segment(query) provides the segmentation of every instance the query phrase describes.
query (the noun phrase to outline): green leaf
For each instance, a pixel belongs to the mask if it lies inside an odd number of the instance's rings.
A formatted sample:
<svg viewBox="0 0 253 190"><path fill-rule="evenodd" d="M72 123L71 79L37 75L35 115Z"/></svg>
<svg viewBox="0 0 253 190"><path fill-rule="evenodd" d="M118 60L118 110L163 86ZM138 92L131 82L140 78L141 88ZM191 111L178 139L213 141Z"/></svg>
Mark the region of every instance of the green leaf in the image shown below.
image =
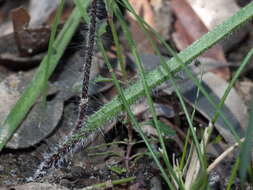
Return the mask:
<svg viewBox="0 0 253 190"><path fill-rule="evenodd" d="M124 173L126 173L126 169L124 168L122 168L116 165L109 167L108 169L120 175Z"/></svg>

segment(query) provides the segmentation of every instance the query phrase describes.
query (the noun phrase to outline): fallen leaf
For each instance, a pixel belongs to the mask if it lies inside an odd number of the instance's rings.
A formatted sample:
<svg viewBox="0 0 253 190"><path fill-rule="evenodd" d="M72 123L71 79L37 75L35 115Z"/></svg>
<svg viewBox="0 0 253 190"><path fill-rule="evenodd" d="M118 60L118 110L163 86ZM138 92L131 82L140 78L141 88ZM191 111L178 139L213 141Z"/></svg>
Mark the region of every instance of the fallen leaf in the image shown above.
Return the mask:
<svg viewBox="0 0 253 190"><path fill-rule="evenodd" d="M54 129L57 125L61 117L63 109L63 103L59 101L49 101L44 110L39 103L35 104L25 119L9 141L6 147L15 149L22 148L26 148L34 145L38 143L50 134ZM25 73L20 72L20 73L8 76L5 80L0 83L0 123L2 123L5 119L11 109L15 104L26 87L26 86L31 80L33 72L29 72Z"/></svg>
<svg viewBox="0 0 253 190"><path fill-rule="evenodd" d="M18 8L11 11L12 18L14 30L14 34L17 45L21 56L30 56L46 50L48 47L48 43L50 35L50 29L47 27L33 28L35 29L29 28L30 17L26 10L22 8Z"/></svg>
<svg viewBox="0 0 253 190"><path fill-rule="evenodd" d="M154 19L154 13L150 4L148 0L137 0L139 1L133 0L129 0L129 2L139 16L141 16L151 27L156 28L156 25ZM135 19L134 17L131 18Z"/></svg>
<svg viewBox="0 0 253 190"><path fill-rule="evenodd" d="M213 1L207 0L186 0L209 30L210 30L230 17L240 10L240 8L235 0L211 0ZM231 35L225 40L221 42L222 46L223 46L225 51L228 51L241 41L251 29L250 23L245 25L241 26L237 31Z"/></svg>
<svg viewBox="0 0 253 190"><path fill-rule="evenodd" d="M176 32L172 35L176 43L179 50L183 50L206 33L208 32L208 29L200 19L198 16L190 6L185 0L172 0L171 3L172 10L173 10L177 18L177 20L175 26ZM220 45L216 45L206 51L202 56L208 57L221 61L225 63L226 61L224 53L222 48ZM229 79L230 77L230 72L228 68L223 68L215 71L213 72L215 73L221 77L225 79Z"/></svg>
<svg viewBox="0 0 253 190"><path fill-rule="evenodd" d="M171 29L172 21L172 16L169 4L169 2L162 0L157 1L143 0L136 1L134 0L129 1L129 2L132 6L138 15L144 19L147 23L163 37L166 39L170 38L169 37L169 33ZM130 22L131 30L132 35L133 33L133 38L136 43L139 50L143 52L150 53L154 52L153 51L152 46L145 34L140 27L134 16L128 12L127 17L127 18ZM150 34L152 39L156 42L156 38Z"/></svg>
<svg viewBox="0 0 253 190"><path fill-rule="evenodd" d="M13 70L26 70L34 67L37 66L44 56L44 53L42 53L35 55L31 57L23 57L19 55L19 52L15 38L13 33L3 36L0 37L0 64L4 65L4 66Z"/></svg>
<svg viewBox="0 0 253 190"><path fill-rule="evenodd" d="M209 30L214 28L216 25L220 24L225 20L235 14L240 9L236 2L233 0L211 0L213 1L205 0L186 0L189 4L194 10L197 15L201 18L202 22L206 25Z"/></svg>

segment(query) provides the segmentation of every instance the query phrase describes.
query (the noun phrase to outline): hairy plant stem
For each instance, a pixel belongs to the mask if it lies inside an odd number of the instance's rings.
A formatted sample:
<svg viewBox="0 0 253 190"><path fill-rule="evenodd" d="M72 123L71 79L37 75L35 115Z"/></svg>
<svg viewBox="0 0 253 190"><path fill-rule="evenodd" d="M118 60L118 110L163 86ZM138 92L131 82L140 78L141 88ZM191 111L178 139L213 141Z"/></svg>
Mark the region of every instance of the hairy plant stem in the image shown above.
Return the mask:
<svg viewBox="0 0 253 190"><path fill-rule="evenodd" d="M71 135L74 135L80 132L80 130L84 123L86 118L86 114L88 106L88 88L90 75L90 71L91 67L95 41L96 31L97 4L97 0L93 0L91 4L90 13L90 18L91 16L88 32L88 40L85 41L86 44L84 48L84 64L82 70L83 73L82 90L80 97L79 110L78 118L75 126L73 130L72 131ZM47 170L53 166L58 167L64 160L65 155L73 149L80 143L80 139L75 139L77 140L72 141L72 144L63 144L65 145L59 147L57 151L51 155L42 163L40 167L36 172L34 176L35 179L41 177L45 174Z"/></svg>
<svg viewBox="0 0 253 190"><path fill-rule="evenodd" d="M80 130L85 120L88 104L88 88L89 84L90 72L92 61L93 54L94 50L95 37L96 29L96 25L97 5L97 0L93 0L91 6L91 17L89 29L88 34L88 41L85 47L84 52L84 63L82 72L83 72L82 91L80 99L79 108L79 114L77 122L74 131L74 133Z"/></svg>

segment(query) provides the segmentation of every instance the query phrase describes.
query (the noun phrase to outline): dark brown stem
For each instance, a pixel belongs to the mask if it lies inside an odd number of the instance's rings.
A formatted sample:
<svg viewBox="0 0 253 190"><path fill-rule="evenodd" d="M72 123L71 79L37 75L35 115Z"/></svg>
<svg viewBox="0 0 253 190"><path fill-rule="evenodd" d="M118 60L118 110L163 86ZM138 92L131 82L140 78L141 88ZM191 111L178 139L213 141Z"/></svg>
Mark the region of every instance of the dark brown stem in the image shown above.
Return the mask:
<svg viewBox="0 0 253 190"><path fill-rule="evenodd" d="M94 50L96 31L97 4L97 0L93 0L91 4L90 13L91 20L90 21L88 32L88 40L85 42L87 43L85 48L84 49L84 63L82 71L83 71L82 94L81 92L79 107L79 113L77 121L71 135L75 134L79 132L81 134L80 130L85 122L87 109L88 105L88 89L90 76L90 72L92 61L93 54ZM57 167L59 167L64 159L65 155L75 148L78 144L81 145L85 143L80 140L74 140L70 144L66 144L63 146L58 148L58 149L55 153L51 155L42 163L40 167L36 172L33 179L37 179L45 175L46 171L52 167L52 166Z"/></svg>
<svg viewBox="0 0 253 190"><path fill-rule="evenodd" d="M90 72L91 67L95 41L96 31L96 27L97 7L97 0L93 0L92 4L91 5L91 20L88 33L88 38L87 45L85 49L84 57L83 74L82 91L80 99L79 108L79 114L76 125L74 129L74 133L75 133L80 130L86 118L86 114L88 105L88 88L89 84Z"/></svg>

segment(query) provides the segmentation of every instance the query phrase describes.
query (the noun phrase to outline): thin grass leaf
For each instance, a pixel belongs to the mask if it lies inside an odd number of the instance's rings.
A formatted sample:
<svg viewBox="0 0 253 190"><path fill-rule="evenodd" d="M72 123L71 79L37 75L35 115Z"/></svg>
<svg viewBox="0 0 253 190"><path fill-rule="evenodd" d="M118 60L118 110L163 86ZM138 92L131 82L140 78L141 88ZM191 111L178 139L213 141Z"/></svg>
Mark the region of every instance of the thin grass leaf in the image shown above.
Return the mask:
<svg viewBox="0 0 253 190"><path fill-rule="evenodd" d="M211 122L214 123L216 122L219 116L220 111L225 102L226 98L228 97L229 93L233 87L235 83L246 66L249 62L251 57L253 56L253 49L251 49L247 56L245 58L240 66L237 70L225 91L221 99L221 100L216 108L216 111ZM251 131L253 128L251 129L249 130Z"/></svg>
<svg viewBox="0 0 253 190"><path fill-rule="evenodd" d="M86 190L99 189L103 189L114 188L111 186L118 185L134 181L137 178L135 177L127 177L129 178L124 178L116 180L110 180L99 184L95 184L81 189L82 190Z"/></svg>
<svg viewBox="0 0 253 190"><path fill-rule="evenodd" d="M48 82L49 74L48 76L49 70L51 57L53 53L53 44L55 40L56 36L57 28L60 22L61 15L64 7L64 0L61 0L61 1L56 11L56 13L53 24L51 28L51 32L49 41L47 57L47 61L45 63L44 78L44 82L43 82L45 86L42 95L42 99L41 104L43 109L45 110L46 108L46 98L48 90ZM41 116L41 120L44 116L44 115L43 113Z"/></svg>
<svg viewBox="0 0 253 190"><path fill-rule="evenodd" d="M238 168L240 167L240 163L241 163L240 157L238 157L235 164L233 165L230 177L228 183L226 187L226 190L231 190L231 186L232 186L235 180L235 178L237 174Z"/></svg>
<svg viewBox="0 0 253 190"><path fill-rule="evenodd" d="M246 176L247 168L249 167L249 163L251 156L250 157L252 150L252 146L253 128L253 97L251 101L251 105L250 110L251 108L249 119L249 123L246 132L245 137L245 141L242 143L240 153L241 162L240 169L240 176L242 183L244 183ZM247 65L245 64L249 63L250 58L253 56L253 49L251 49L251 50L246 57L242 64L243 65Z"/></svg>
<svg viewBox="0 0 253 190"><path fill-rule="evenodd" d="M133 125L139 133L141 137L142 137L152 156L157 165L161 172L163 177L170 189L174 189L174 188L167 175L165 171L159 161L156 155L152 149L148 141L148 140L144 134L138 122L135 118L130 108L130 106L126 99L126 98L120 85L117 79L115 73L114 75L113 69L109 61L108 56L107 56L101 40L99 37L98 42L98 43L100 50L101 50L107 66L112 77L114 84L115 85L119 95L120 101L122 101L124 107Z"/></svg>
<svg viewBox="0 0 253 190"><path fill-rule="evenodd" d="M173 168L170 163L167 152L166 148L159 124L157 116L153 102L152 98L150 94L150 88L148 85L144 69L140 58L138 54L136 45L132 37L127 25L123 19L123 15L120 13L119 9L116 5L114 6L115 10L115 14L117 17L123 30L125 36L128 41L129 44L136 62L138 71L141 77L141 82L145 92L145 95L147 99L149 107L158 135L162 148L163 152L162 156L168 168L174 179L180 187L180 189L184 189L183 185L178 178L173 169Z"/></svg>
<svg viewBox="0 0 253 190"><path fill-rule="evenodd" d="M126 84L128 84L128 81L126 69L126 65L123 54L122 49L119 38L117 34L116 27L113 21L113 7L116 5L109 1L106 4L106 8L108 16L108 22L110 26L114 43L116 47L117 60L118 60L122 74L123 74L123 79Z"/></svg>
<svg viewBox="0 0 253 190"><path fill-rule="evenodd" d="M90 23L90 19L89 15L87 11L88 5L90 4L91 0L86 0L81 2L81 0L74 0L74 3L79 10L80 13L84 19L84 20L86 23Z"/></svg>
<svg viewBox="0 0 253 190"><path fill-rule="evenodd" d="M45 56L40 65L31 82L17 102L8 115L6 119L0 126L0 152L3 148L8 140L27 114L30 109L38 97L42 93L45 88L44 81L45 72L46 68L47 56ZM53 53L50 59L50 65L48 69L48 77L51 75L64 52L72 37L79 23L81 16L78 10L74 9L73 13L69 17L60 33L56 39L53 45Z"/></svg>
<svg viewBox="0 0 253 190"><path fill-rule="evenodd" d="M49 68L51 63L51 58L53 54L54 49L53 45L55 41L56 36L57 28L60 22L61 16L64 6L64 0L61 0L60 4L57 9L53 24L51 28L51 32L49 41L47 57L46 56L47 60L45 64L46 65L45 72L45 78L44 78L46 86L48 84L48 80L49 76L48 77L49 72Z"/></svg>
<svg viewBox="0 0 253 190"><path fill-rule="evenodd" d="M153 48L155 49L157 54L159 55L162 66L162 68L168 73L166 73L169 77L169 78L172 82L173 86L175 89L176 94L178 97L180 101L180 103L186 116L188 124L189 124L191 133L193 137L194 143L197 149L198 156L200 160L202 168L205 168L205 164L206 165L204 160L203 157L197 137L193 126L192 121L190 118L190 116L186 107L186 105L181 94L179 89L171 73L170 69L166 63L165 62L157 48L156 45L154 45L152 40L150 40L151 44L153 44ZM151 39L149 35L147 30L145 28L143 23L141 22L145 22L143 20L139 19L141 17L137 17L138 21L141 25L142 23L142 28L143 28L147 36ZM131 6L128 1L124 0L123 1L128 8L132 11L134 11L134 10ZM185 65L186 63L181 62L181 61L179 58L181 64ZM170 48L173 53L177 57L173 50ZM135 12L135 16L137 15ZM149 27L150 29L150 26Z"/></svg>

